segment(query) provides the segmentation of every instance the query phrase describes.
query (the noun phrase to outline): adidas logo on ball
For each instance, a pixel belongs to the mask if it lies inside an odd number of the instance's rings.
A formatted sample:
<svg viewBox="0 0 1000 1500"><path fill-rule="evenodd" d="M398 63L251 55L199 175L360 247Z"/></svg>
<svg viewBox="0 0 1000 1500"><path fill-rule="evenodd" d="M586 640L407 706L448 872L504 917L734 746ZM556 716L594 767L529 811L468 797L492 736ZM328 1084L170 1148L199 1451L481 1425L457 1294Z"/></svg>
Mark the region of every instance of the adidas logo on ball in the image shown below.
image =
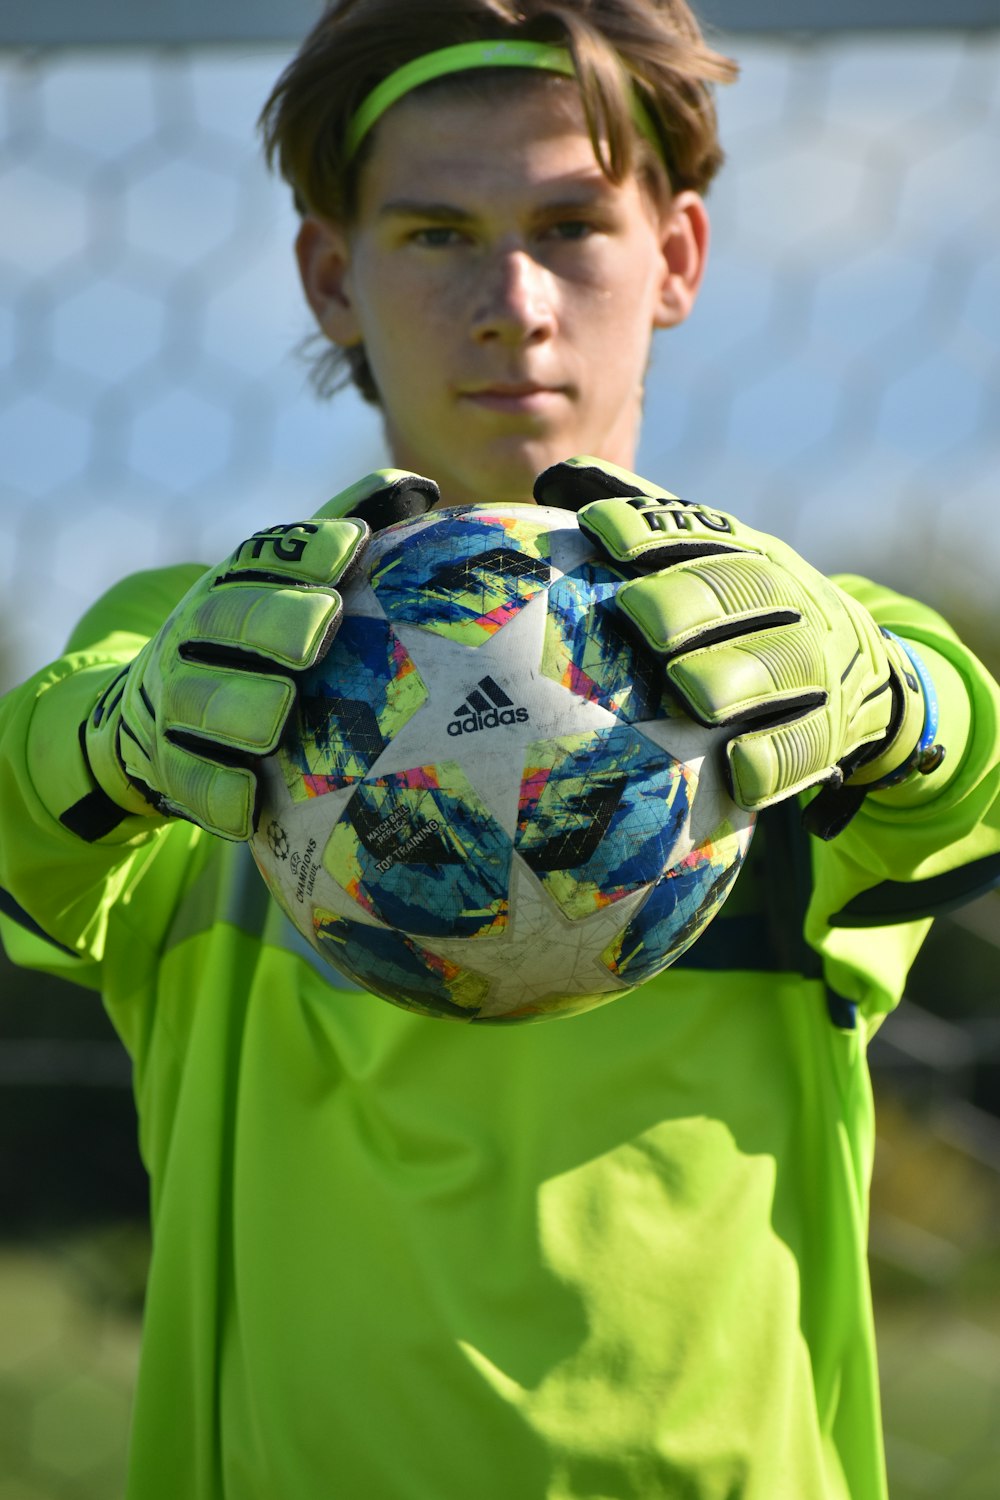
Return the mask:
<svg viewBox="0 0 1000 1500"><path fill-rule="evenodd" d="M454 710L454 717L447 725L448 735L455 736L527 721L529 716L527 708L514 706L513 702L493 678L487 675L472 689L459 707Z"/></svg>

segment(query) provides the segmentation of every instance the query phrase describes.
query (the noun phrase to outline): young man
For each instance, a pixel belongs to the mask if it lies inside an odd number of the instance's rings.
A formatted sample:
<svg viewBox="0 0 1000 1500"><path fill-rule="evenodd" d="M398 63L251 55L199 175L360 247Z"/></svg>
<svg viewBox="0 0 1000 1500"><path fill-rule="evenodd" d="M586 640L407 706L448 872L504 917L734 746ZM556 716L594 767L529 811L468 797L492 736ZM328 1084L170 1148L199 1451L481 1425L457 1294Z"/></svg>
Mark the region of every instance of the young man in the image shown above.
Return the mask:
<svg viewBox="0 0 1000 1500"><path fill-rule="evenodd" d="M935 906L975 891L998 873L996 688L934 612L853 577L836 589L782 544L715 512L694 511L631 475L650 337L688 315L704 269L709 224L701 195L720 159L707 83L732 71L704 46L683 1L344 0L326 13L271 97L264 124L303 210L298 265L320 328L383 413L395 471L363 480L315 521L258 536L215 569L172 568L121 583L82 620L64 657L7 699L0 718L0 882L8 894L4 938L14 958L98 986L134 1061L142 1154L151 1174L154 1243L133 1434L130 1497L245 1500L343 1495L389 1500L596 1496L873 1500L886 1494L864 1239L873 1132L865 1040L896 1000ZM693 713L733 726L728 759L739 799L764 810L749 862L725 911L680 964L627 999L561 1024L482 1030L427 1021L338 986L272 905L243 844L253 824L256 760L276 743L294 698L296 671L320 655L337 624L337 584L358 562L368 518L478 499L530 502L538 497L576 508L596 539L634 575L625 606ZM795 794L823 781L811 821L827 838L805 838Z"/></svg>

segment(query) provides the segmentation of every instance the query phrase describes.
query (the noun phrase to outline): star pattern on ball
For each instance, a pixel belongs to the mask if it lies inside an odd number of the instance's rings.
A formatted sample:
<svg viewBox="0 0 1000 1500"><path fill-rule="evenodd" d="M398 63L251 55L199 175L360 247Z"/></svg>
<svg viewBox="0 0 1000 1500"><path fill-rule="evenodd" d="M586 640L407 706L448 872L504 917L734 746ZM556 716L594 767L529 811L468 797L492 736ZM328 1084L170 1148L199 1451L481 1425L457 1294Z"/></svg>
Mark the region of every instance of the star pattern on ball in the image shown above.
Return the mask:
<svg viewBox="0 0 1000 1500"><path fill-rule="evenodd" d="M398 635L428 690L427 700L398 731L378 761L379 774L450 761L457 762L509 837L513 838L517 823L520 784L510 773L511 765L522 760L528 745L556 734L563 736L611 728L618 722L614 714L536 671L524 687L524 661L539 660L546 617L546 597L543 593L523 608L504 628L475 648L411 626L398 627ZM473 732L448 732L458 711L480 687L486 678L511 701L512 710L525 709L526 717Z"/></svg>
<svg viewBox="0 0 1000 1500"><path fill-rule="evenodd" d="M577 922L570 921L531 871L516 860L512 870L511 918L504 933L475 943L467 940L435 940L427 945L435 954L490 977L489 996L481 1011L486 1015L501 1015L519 1008L543 1007L543 1002L555 996L608 997L626 990L597 956L610 944L647 898L648 888L613 903ZM559 974L558 992L553 983L552 972ZM539 954L546 954L545 965L539 965Z"/></svg>

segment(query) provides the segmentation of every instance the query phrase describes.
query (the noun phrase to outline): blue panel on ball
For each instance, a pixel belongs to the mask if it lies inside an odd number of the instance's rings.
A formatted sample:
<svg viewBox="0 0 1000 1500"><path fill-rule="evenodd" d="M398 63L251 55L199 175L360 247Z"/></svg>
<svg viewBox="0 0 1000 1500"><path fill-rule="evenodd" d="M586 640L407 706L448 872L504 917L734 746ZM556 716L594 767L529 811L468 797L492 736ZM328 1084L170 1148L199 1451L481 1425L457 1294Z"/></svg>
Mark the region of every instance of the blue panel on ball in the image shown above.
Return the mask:
<svg viewBox="0 0 1000 1500"><path fill-rule="evenodd" d="M529 746L522 783L515 848L570 919L579 919L655 881L671 863L674 845L688 818L689 789L687 768L635 730L623 725L545 741Z"/></svg>
<svg viewBox="0 0 1000 1500"><path fill-rule="evenodd" d="M402 1007L426 1015L475 1020L488 988L486 980L423 949L400 932L357 923L329 912L317 912L314 917L315 934L321 950L333 966L366 988Z"/></svg>
<svg viewBox="0 0 1000 1500"><path fill-rule="evenodd" d="M608 968L629 985L638 985L680 957L702 932L722 904L742 864L742 858L737 841L731 836L723 846L707 846L695 851L682 863L663 876L633 919L601 956Z"/></svg>
<svg viewBox="0 0 1000 1500"><path fill-rule="evenodd" d="M501 932L507 923L511 842L455 763L401 770L360 784L328 841L324 857L325 868L362 905L388 925L424 936L473 938Z"/></svg>
<svg viewBox="0 0 1000 1500"><path fill-rule="evenodd" d="M293 798L297 800L335 790L365 775L397 731L427 700L427 690L408 654L385 619L360 616L344 617L330 651L320 663L302 676L298 705L298 735L289 738L285 756L285 773Z"/></svg>
<svg viewBox="0 0 1000 1500"><path fill-rule="evenodd" d="M549 583L551 575L546 528L528 515L498 516L486 512L480 517L464 513L440 520L420 533L419 538L401 537L394 545L388 532L372 569L371 582L383 611L394 621L407 622L475 646L488 639Z"/></svg>
<svg viewBox="0 0 1000 1500"><path fill-rule="evenodd" d="M587 700L598 703L629 724L669 717L677 713L665 695L665 680L661 663L626 632L615 604L615 594L624 577L601 563L586 563L555 582L550 589L541 671Z"/></svg>

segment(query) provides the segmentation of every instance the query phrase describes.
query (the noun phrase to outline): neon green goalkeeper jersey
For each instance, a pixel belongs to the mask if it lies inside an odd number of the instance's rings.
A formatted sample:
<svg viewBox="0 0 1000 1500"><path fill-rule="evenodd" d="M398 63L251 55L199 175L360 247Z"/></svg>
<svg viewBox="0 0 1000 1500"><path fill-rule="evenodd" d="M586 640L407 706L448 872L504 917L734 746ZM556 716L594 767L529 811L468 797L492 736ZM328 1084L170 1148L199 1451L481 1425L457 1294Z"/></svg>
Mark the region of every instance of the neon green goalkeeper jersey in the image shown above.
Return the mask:
<svg viewBox="0 0 1000 1500"><path fill-rule="evenodd" d="M151 1179L154 1246L131 1445L130 1500L598 1500L878 1500L886 1494L865 1241L874 1120L864 1047L874 1025L896 1001L928 922L917 917L997 876L997 700L989 680L933 612L852 578L846 585L885 622L955 667L973 703L976 726L957 776L917 809L869 801L848 829L829 845L799 837L795 809L765 815L731 902L683 962L629 997L569 1021L485 1029L416 1017L339 983L281 917L242 846L223 844L182 821L152 829L136 818L89 843L67 814L90 790L76 732L111 664L129 660L195 575L178 568L124 582L85 617L66 657L9 697L0 709L0 882L5 892L4 938L13 958L98 987L133 1060L141 1149Z"/></svg>

